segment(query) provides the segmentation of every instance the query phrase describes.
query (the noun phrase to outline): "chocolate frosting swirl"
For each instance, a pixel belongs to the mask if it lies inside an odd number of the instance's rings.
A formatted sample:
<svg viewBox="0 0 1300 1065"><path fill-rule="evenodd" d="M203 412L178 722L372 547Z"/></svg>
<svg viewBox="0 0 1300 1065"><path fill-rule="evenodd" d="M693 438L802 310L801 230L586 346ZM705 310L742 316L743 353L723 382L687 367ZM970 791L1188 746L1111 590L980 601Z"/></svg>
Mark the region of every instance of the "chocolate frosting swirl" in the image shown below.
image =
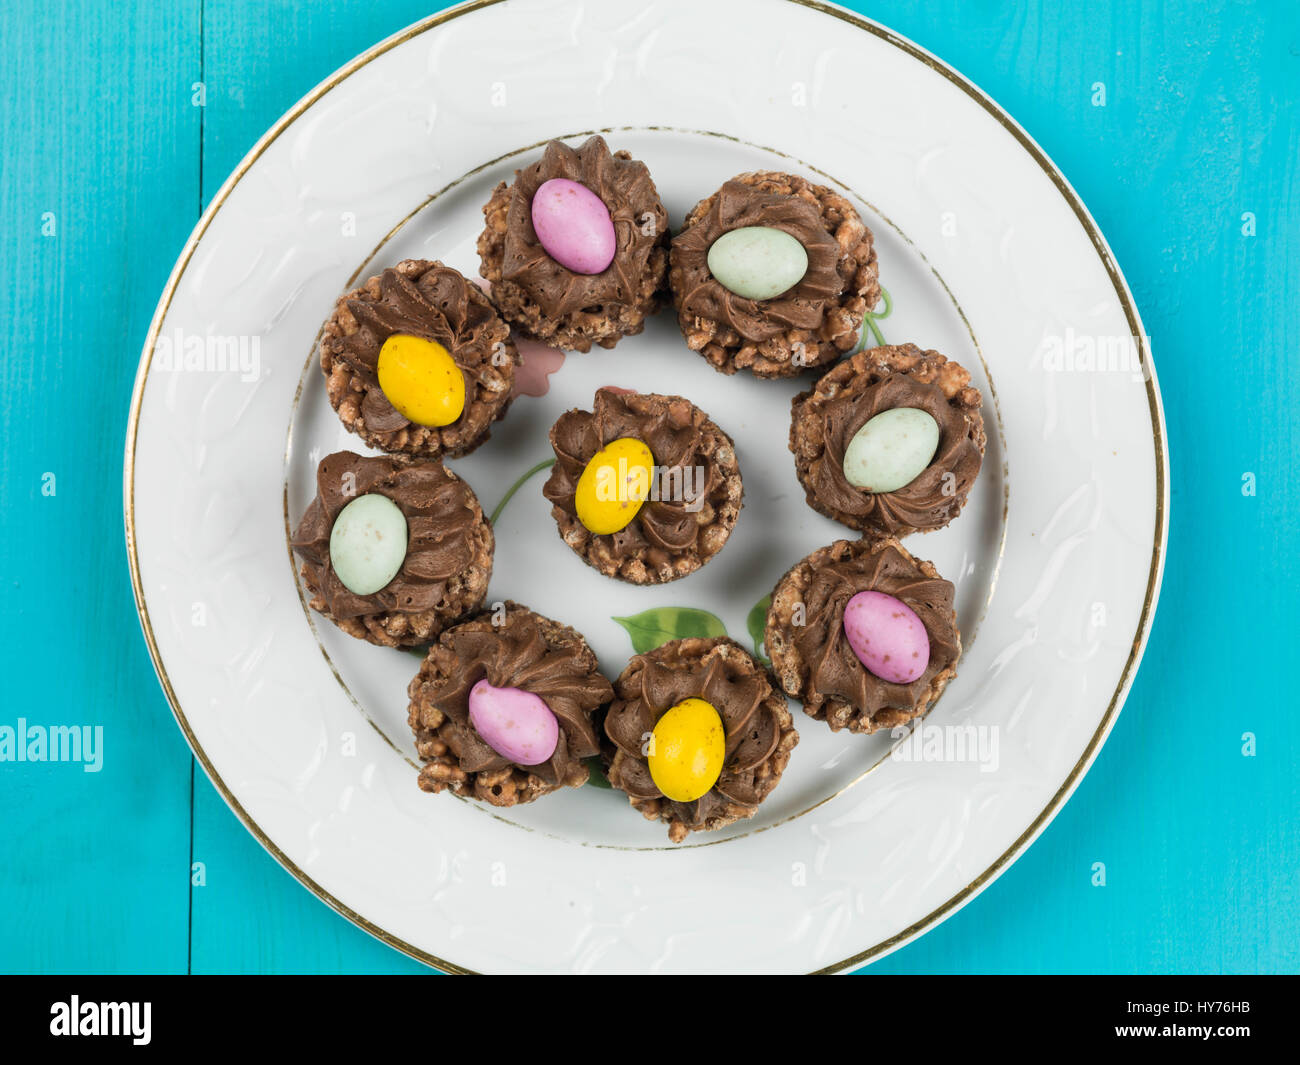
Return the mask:
<svg viewBox="0 0 1300 1065"><path fill-rule="evenodd" d="M767 678L733 640L723 639L678 641L634 658L618 681L617 696L605 718L605 733L617 750L609 771L610 783L635 799L661 799L672 818L694 828L703 827L710 819L724 814L730 804L756 808L776 782L768 775L762 787L755 771L775 753L782 738L782 727L773 703L773 694L784 706L784 697L774 691ZM722 772L712 789L694 802L669 801L653 782L643 746L662 715L675 705L691 697L701 698L716 708L725 729L725 752ZM696 644L695 654L677 654L684 644ZM717 653L716 648L734 649L742 654Z"/></svg>
<svg viewBox="0 0 1300 1065"><path fill-rule="evenodd" d="M494 687L516 687L541 697L559 720L559 738L555 752L547 762L521 768L555 787L572 778L580 760L599 753L598 737L591 719L593 711L613 698L612 685L597 671L594 655L576 633L553 626L577 638L572 641L547 640L538 616L525 608L508 603L505 622L497 626L485 617L446 631L430 653L444 675L428 684L426 699L446 717L436 731L466 773L491 772L514 764L484 742L469 719L469 692L484 677Z"/></svg>
<svg viewBox="0 0 1300 1065"><path fill-rule="evenodd" d="M318 492L295 530L290 545L306 562L310 578L333 616L340 619L385 612L416 614L436 609L443 599L446 582L469 567L477 554L471 532L485 520L470 487L438 462L414 462L398 456L366 457L344 451L327 456L317 467ZM334 573L329 556L331 530L341 510L353 500L370 492L385 496L396 504L406 518L408 533L407 554L397 574L382 590L364 597L351 592Z"/></svg>
<svg viewBox="0 0 1300 1065"><path fill-rule="evenodd" d="M734 179L723 184L707 214L673 239L673 264L681 269L683 281L676 295L681 315L723 322L748 341L760 343L793 329L816 330L823 324L828 308L844 292L846 281L839 271L840 247L828 231L816 206L801 198L762 191ZM727 231L750 226L774 228L788 233L797 239L808 253L808 268L801 281L782 295L759 301L742 297L725 288L709 271L707 256L711 245Z"/></svg>
<svg viewBox="0 0 1300 1065"><path fill-rule="evenodd" d="M322 340L323 354L341 359L367 384L360 408L368 430L380 433L396 432L412 424L389 401L379 385L377 369L380 351L387 338L400 334L423 338L442 344L466 378L466 401L462 420L468 415L481 415L485 428L492 418L475 400L485 398L495 403L505 397L501 385L502 367L508 371L506 392L513 374L514 354L498 368L492 364L497 345L506 343L510 331L485 296L459 272L440 263L408 260L379 274L377 299L361 298L362 289L340 300L360 328L347 334L332 330Z"/></svg>
<svg viewBox="0 0 1300 1065"><path fill-rule="evenodd" d="M856 529L871 528L892 534L943 527L959 513L981 468L985 440L978 390L969 387L969 373L936 352L923 352L912 344L867 350L836 366L819 381L814 390L794 400L791 448L807 462L799 471L812 507ZM876 415L894 408L916 408L932 415L939 428L939 443L930 464L908 484L891 492L874 493L850 484L844 472L844 454L857 432Z"/></svg>
<svg viewBox="0 0 1300 1065"><path fill-rule="evenodd" d="M508 210L502 269L503 278L518 285L549 317L555 318L577 310L612 304L636 304L640 299L640 290L651 252L668 234L668 218L645 163L624 157L626 153L611 154L603 137L595 134L575 150L559 141L550 141L539 161L517 173ZM533 227L531 212L534 194L544 182L558 178L577 181L599 197L609 211L616 233L616 252L610 265L598 275L576 274L553 259L542 246Z"/></svg>
<svg viewBox="0 0 1300 1065"><path fill-rule="evenodd" d="M560 417L549 434L557 460L543 489L545 497L567 514L576 517L575 495L581 474L596 453L615 440L629 436L647 444L663 479L670 479L663 471L691 471L697 467L705 471L704 485L683 479L680 483L691 484L706 505L720 508L727 495L726 479L706 444L705 434L706 416L683 397L648 394L622 394L603 388L594 395L593 411L571 410ZM625 529L601 538L610 541L617 558L648 552L652 561L698 548L700 526L696 512L686 508L697 505L685 499L648 499Z"/></svg>
<svg viewBox="0 0 1300 1065"><path fill-rule="evenodd" d="M805 625L791 628L793 642L809 671L806 693L843 700L863 714L873 717L883 709L912 710L924 699L935 676L954 664L961 653L953 606L954 585L940 578L927 576L912 557L892 541L873 544L862 542L867 550L846 551L840 556L819 560L804 591ZM925 673L909 684L890 683L871 674L855 655L844 631L843 621L846 604L856 593L869 590L881 592L901 600L919 616L930 638L930 659Z"/></svg>

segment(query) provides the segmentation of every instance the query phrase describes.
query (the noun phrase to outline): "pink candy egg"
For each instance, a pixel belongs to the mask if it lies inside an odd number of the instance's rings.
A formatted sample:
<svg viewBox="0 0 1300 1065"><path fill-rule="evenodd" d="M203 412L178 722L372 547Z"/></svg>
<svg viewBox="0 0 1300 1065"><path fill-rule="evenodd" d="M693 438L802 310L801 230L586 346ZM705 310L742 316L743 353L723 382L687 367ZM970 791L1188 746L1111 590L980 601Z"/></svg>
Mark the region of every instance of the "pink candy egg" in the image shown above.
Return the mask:
<svg viewBox="0 0 1300 1065"><path fill-rule="evenodd" d="M581 184L567 179L557 178L546 181L538 188L532 200L531 213L534 230L544 250L561 265L576 273L591 275L602 273L613 260L617 244L614 225L608 209L597 195Z"/></svg>
<svg viewBox="0 0 1300 1065"><path fill-rule="evenodd" d="M542 699L534 693L511 687L493 687L484 677L472 687L468 700L470 721L482 739L499 754L518 765L531 766L545 762L553 755L558 743L559 729L556 716Z"/></svg>
<svg viewBox="0 0 1300 1065"><path fill-rule="evenodd" d="M929 637L921 620L911 608L895 597L877 591L864 591L853 596L846 606L843 621L845 634L854 653L865 668L874 675L889 683L906 684L917 680L928 668L930 653Z"/></svg>

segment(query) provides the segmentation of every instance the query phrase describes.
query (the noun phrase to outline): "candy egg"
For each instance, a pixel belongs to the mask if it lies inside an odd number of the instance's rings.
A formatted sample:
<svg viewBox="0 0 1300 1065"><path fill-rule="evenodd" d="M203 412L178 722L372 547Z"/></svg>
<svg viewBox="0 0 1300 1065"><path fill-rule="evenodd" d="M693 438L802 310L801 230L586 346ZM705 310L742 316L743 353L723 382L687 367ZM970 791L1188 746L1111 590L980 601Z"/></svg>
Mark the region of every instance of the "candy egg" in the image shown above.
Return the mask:
<svg viewBox="0 0 1300 1065"><path fill-rule="evenodd" d="M874 675L890 683L908 684L920 677L928 667L930 655L930 642L924 624L913 610L897 598L877 591L864 591L853 596L846 605L843 621L845 634L854 653L865 668Z"/></svg>
<svg viewBox="0 0 1300 1065"><path fill-rule="evenodd" d="M914 408L896 408L884 411L867 421L850 440L843 457L843 468L846 479L855 487L874 493L891 492L906 486L930 465L939 446L940 432L937 422L928 412Z"/></svg>
<svg viewBox="0 0 1300 1065"><path fill-rule="evenodd" d="M331 568L348 590L358 595L369 595L379 591L391 581L400 569L406 556L408 532L406 518L396 504L385 496L373 493L360 496L350 502L340 511L331 529L329 554Z"/></svg>
<svg viewBox="0 0 1300 1065"><path fill-rule="evenodd" d="M691 802L706 794L715 784L722 770L725 753L725 731L719 714L711 704L701 698L689 698L669 709L654 726L652 744L648 758L648 767L654 783L667 798L681 802Z"/></svg>
<svg viewBox="0 0 1300 1065"><path fill-rule="evenodd" d="M554 754L559 738L558 720L544 700L534 693L515 687L494 687L485 678L478 681L471 689L468 699L470 721L481 738L496 752L510 761L523 766L538 765L548 760Z"/></svg>
<svg viewBox="0 0 1300 1065"><path fill-rule="evenodd" d="M626 437L615 440L595 454L582 471L575 493L575 506L578 518L588 530L598 535L612 534L626 527L636 515L650 493L655 460L648 446L639 439Z"/></svg>
<svg viewBox="0 0 1300 1065"><path fill-rule="evenodd" d="M543 249L562 266L576 273L590 275L602 273L614 259L617 243L615 229L609 210L596 194L582 184L568 179L556 178L544 182L535 193L530 207L534 230Z"/></svg>
<svg viewBox="0 0 1300 1065"><path fill-rule="evenodd" d="M754 300L770 299L792 288L803 278L808 268L808 252L795 237L785 231L767 227L742 227L723 234L710 246L707 256L708 270L721 285L737 295Z"/></svg>
<svg viewBox="0 0 1300 1065"><path fill-rule="evenodd" d="M385 340L379 353L377 371L380 387L392 406L411 422L428 427L439 427L453 424L460 416L465 406L465 382L463 373L443 346L435 341L408 335L395 334Z"/></svg>

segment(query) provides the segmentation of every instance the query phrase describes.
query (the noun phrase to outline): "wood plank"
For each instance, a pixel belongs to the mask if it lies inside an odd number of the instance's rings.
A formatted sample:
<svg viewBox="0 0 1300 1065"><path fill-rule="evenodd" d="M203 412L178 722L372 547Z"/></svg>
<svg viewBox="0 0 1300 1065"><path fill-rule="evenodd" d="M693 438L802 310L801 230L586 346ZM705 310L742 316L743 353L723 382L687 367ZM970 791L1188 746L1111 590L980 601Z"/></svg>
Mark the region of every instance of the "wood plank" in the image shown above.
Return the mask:
<svg viewBox="0 0 1300 1065"><path fill-rule="evenodd" d="M110 5L11 0L3 8L5 59L0 65L0 286L8 307L1 321L7 381L0 395L0 467L6 534L0 538L0 640L7 650L8 696L0 722L103 727L102 770L92 773L75 764L5 764L0 767L0 840L5 856L0 865L0 965L25 972L186 971L191 757L162 697L135 620L122 533L121 472L128 403L141 345L159 292L196 218L198 118L188 99L198 57L198 1L175 6L135 0ZM54 474L54 495L42 494L45 474Z"/></svg>

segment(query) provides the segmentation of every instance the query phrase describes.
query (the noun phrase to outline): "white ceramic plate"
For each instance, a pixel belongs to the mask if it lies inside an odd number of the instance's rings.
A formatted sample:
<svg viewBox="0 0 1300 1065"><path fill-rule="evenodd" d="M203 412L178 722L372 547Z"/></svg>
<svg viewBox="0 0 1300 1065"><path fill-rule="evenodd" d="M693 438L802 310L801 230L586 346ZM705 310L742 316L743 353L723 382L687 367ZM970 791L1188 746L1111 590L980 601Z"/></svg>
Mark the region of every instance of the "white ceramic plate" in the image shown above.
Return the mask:
<svg viewBox="0 0 1300 1065"><path fill-rule="evenodd" d="M803 971L844 969L894 949L966 903L1025 848L1075 788L1113 724L1140 656L1158 593L1168 505L1161 405L1134 303L1101 235L1070 187L1023 131L973 86L914 45L841 9L789 0L750 0L739 22L733 4L687 0L512 1L464 5L417 25L365 53L311 93L261 140L214 199L181 256L157 310L138 373L126 451L125 496L129 556L144 633L178 721L213 782L255 836L314 893L386 942L444 969L503 971ZM673 222L734 173L763 167L797 171L850 194L875 233L890 309L878 308L880 336L938 348L969 367L984 395L989 452L969 506L950 528L906 542L954 582L966 650L957 677L915 741L838 734L796 712L801 739L783 781L752 821L671 847L663 826L643 821L618 793L589 786L508 811L418 791L404 692L417 658L350 639L304 608L285 535L310 500L315 460L339 448L365 449L331 414L314 357L315 338L337 295L356 279L408 256L438 258L474 275L481 204L550 137L580 138L593 129L648 163ZM453 464L492 509L529 468L550 455L545 432L556 417L607 384L688 395L737 440L747 504L728 547L698 574L665 587L639 588L599 577L559 541L537 476L524 481L499 517L491 600L513 598L582 630L613 678L634 650L622 617L716 624L750 647L749 612L797 558L849 532L806 507L785 442L794 383L723 377L686 349L668 312L608 354L527 354L528 388L480 451Z"/></svg>

